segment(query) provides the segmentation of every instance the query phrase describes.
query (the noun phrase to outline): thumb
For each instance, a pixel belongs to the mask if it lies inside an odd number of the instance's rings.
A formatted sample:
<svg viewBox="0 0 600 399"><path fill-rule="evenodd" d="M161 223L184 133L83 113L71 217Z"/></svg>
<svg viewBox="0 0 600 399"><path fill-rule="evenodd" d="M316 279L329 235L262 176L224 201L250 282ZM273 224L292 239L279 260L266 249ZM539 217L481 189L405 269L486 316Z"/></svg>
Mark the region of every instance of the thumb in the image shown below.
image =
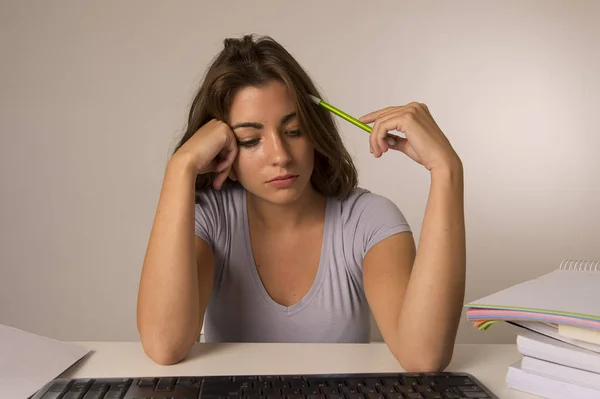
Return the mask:
<svg viewBox="0 0 600 399"><path fill-rule="evenodd" d="M230 170L232 166L228 166L228 167L221 171L217 172L215 179L213 181L213 186L216 190L220 190L225 181L229 175Z"/></svg>
<svg viewBox="0 0 600 399"><path fill-rule="evenodd" d="M400 137L394 136L396 142L394 146L390 146L390 148L399 151L403 153L416 162L421 164L420 158L410 144L408 139Z"/></svg>

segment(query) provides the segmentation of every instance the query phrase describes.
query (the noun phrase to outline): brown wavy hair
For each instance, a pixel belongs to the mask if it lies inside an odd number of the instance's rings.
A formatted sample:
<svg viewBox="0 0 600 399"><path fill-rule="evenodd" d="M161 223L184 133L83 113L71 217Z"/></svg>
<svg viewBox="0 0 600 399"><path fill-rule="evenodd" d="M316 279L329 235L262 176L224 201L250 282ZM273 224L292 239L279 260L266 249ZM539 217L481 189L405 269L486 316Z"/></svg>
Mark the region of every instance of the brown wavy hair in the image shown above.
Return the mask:
<svg viewBox="0 0 600 399"><path fill-rule="evenodd" d="M217 119L229 124L229 112L233 99L237 92L246 87L263 87L274 78L285 84L296 108L301 130L313 145L315 152L315 163L310 182L316 191L326 196L344 197L357 186L357 171L353 162L341 139L332 114L310 100L309 94L322 98L311 79L301 66L286 49L269 36L256 37L252 34L236 39L230 38L224 39L224 48L212 61L190 108L186 129L174 152L178 150L200 127L212 119ZM214 173L197 175L195 187L197 192L212 188ZM227 179L223 186L239 183Z"/></svg>

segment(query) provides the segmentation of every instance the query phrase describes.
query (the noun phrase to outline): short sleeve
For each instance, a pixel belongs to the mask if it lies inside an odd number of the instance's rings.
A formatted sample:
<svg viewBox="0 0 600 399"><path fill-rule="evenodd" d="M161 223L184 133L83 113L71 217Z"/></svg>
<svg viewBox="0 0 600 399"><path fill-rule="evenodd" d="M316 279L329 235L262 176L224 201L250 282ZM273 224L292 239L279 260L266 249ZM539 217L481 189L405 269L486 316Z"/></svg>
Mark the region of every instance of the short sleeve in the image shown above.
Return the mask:
<svg viewBox="0 0 600 399"><path fill-rule="evenodd" d="M198 195L198 201L195 205L195 235L201 238L209 244L213 250L214 250L218 232L217 231L217 226L219 226L219 220L220 216L219 207L219 201L217 197L217 193L213 190L206 190Z"/></svg>
<svg viewBox="0 0 600 399"><path fill-rule="evenodd" d="M386 197L363 190L357 193L355 198L352 203L347 216L345 228L353 232L345 235L351 237L351 241L354 264L358 266L362 269L362 263L365 256L370 249L378 243L387 238L395 234L403 232L410 232L411 229L404 215L395 203Z"/></svg>

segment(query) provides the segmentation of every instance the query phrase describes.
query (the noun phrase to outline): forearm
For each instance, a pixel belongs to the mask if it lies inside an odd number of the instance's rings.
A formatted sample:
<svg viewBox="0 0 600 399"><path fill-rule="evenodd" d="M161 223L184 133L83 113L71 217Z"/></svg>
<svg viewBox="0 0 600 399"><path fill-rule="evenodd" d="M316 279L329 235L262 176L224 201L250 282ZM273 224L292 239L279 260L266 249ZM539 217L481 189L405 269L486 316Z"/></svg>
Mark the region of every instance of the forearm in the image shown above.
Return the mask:
<svg viewBox="0 0 600 399"><path fill-rule="evenodd" d="M185 355L200 333L198 274L195 258L194 229L194 188L195 176L173 160L167 167L144 262L140 283L137 314L138 327L142 342L150 356L161 363L173 362Z"/></svg>
<svg viewBox="0 0 600 399"><path fill-rule="evenodd" d="M442 171L431 171L431 186L415 260L398 321L398 341L409 359L421 358L425 368L445 368L451 358L464 298L466 260L464 211L463 172L461 162L457 161L452 167Z"/></svg>

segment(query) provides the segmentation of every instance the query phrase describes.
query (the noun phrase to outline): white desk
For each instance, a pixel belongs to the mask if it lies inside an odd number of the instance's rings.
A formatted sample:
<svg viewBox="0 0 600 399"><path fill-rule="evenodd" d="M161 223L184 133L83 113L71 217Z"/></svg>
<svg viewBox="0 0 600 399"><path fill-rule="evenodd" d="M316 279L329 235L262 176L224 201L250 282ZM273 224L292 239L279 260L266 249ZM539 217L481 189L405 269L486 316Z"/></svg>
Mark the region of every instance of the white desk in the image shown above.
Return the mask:
<svg viewBox="0 0 600 399"><path fill-rule="evenodd" d="M368 372L396 372L403 371L384 343L358 344L257 344L238 343L214 344L199 343L194 346L189 357L180 363L169 366L157 365L146 356L139 342L74 342L90 348L93 352L84 360L63 373L61 377L83 378L163 376L222 375L243 375L331 373ZM505 377L509 365L521 358L515 345L503 344L494 345L456 345L453 359L447 371L457 371L470 373L493 391L500 399L530 399L538 397L506 388Z"/></svg>

